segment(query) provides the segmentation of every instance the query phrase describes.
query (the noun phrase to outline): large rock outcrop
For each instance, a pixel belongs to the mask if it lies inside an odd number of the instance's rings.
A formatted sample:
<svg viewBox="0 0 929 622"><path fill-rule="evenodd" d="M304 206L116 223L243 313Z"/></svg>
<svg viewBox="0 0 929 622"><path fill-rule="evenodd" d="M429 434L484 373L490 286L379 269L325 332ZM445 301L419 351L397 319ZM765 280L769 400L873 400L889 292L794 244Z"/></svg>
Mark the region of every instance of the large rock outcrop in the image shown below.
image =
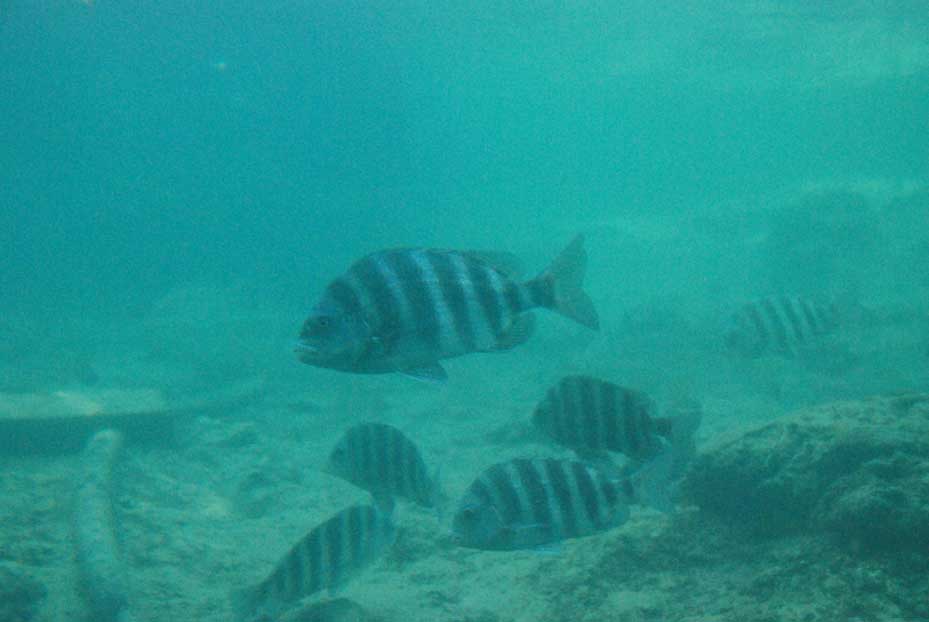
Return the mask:
<svg viewBox="0 0 929 622"><path fill-rule="evenodd" d="M684 487L687 497L704 510L762 533L774 535L829 532L851 547L905 552L925 549L929 544L929 395L905 395L854 402L843 402L806 409L778 419L709 447L693 465Z"/></svg>

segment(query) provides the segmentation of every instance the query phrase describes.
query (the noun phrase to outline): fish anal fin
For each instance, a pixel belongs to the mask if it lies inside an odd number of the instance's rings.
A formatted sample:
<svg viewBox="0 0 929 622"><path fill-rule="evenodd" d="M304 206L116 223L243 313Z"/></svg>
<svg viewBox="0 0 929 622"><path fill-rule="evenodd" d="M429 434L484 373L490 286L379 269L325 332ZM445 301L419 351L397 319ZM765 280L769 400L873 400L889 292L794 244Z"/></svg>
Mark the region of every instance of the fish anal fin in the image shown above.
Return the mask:
<svg viewBox="0 0 929 622"><path fill-rule="evenodd" d="M389 516L392 514L395 506L395 499L389 492L382 490L371 490L372 501L379 511Z"/></svg>
<svg viewBox="0 0 929 622"><path fill-rule="evenodd" d="M535 546L533 550L537 555L554 556L561 555L563 552L563 547L561 542L550 542Z"/></svg>
<svg viewBox="0 0 929 622"><path fill-rule="evenodd" d="M622 525L628 521L631 515L630 507L625 503L619 502L613 510L610 520L610 527L617 527Z"/></svg>
<svg viewBox="0 0 929 622"><path fill-rule="evenodd" d="M440 363L437 361L431 364L418 367L401 370L401 373L416 380L433 383L440 383L445 382L448 378L447 373Z"/></svg>
<svg viewBox="0 0 929 622"><path fill-rule="evenodd" d="M524 343L531 337L534 332L536 324L536 319L534 314L530 313L523 313L515 318L511 324L498 335L496 344L492 351L506 351Z"/></svg>

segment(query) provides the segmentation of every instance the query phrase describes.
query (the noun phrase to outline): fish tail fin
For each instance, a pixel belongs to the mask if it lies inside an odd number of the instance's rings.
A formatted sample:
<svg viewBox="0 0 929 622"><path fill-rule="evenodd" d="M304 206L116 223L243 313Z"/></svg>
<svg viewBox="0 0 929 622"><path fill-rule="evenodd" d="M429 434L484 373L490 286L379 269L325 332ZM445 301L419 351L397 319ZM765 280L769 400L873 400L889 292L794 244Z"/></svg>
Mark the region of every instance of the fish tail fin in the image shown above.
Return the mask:
<svg viewBox="0 0 929 622"><path fill-rule="evenodd" d="M674 401L668 408L667 415L670 424L670 450L672 457L671 477L675 480L682 477L687 467L696 454L695 434L702 422L702 407L698 401L690 399L682 399Z"/></svg>
<svg viewBox="0 0 929 622"><path fill-rule="evenodd" d="M671 476L674 460L673 450L664 449L659 455L636 471L631 477L633 488L636 498L639 503L653 508L664 513L669 513L673 511Z"/></svg>
<svg viewBox="0 0 929 622"><path fill-rule="evenodd" d="M678 442L692 439L702 421L702 408L699 402L693 399L679 399L672 402L668 408L667 415L671 423L671 436L672 442Z"/></svg>
<svg viewBox="0 0 929 622"><path fill-rule="evenodd" d="M444 519L446 509L449 502L449 498L446 494L442 485L440 477L441 473L441 467L437 467L432 474L431 483L431 502L436 514L437 520L441 523Z"/></svg>
<svg viewBox="0 0 929 622"><path fill-rule="evenodd" d="M599 318L592 301L582 288L586 269L587 257L583 245L584 240L583 235L577 235L561 252L547 269L527 284L531 298L536 304L553 310L593 330L599 330Z"/></svg>

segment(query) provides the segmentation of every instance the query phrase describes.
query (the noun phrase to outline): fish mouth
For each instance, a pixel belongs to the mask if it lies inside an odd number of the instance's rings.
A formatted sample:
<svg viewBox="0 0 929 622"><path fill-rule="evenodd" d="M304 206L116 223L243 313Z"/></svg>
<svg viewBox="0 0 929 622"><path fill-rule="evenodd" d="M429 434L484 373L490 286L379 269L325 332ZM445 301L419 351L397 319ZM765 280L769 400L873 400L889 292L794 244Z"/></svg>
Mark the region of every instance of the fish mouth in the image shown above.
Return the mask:
<svg viewBox="0 0 929 622"><path fill-rule="evenodd" d="M294 343L293 348L294 353L301 359L308 358L316 358L320 353L320 349L303 341L298 341Z"/></svg>

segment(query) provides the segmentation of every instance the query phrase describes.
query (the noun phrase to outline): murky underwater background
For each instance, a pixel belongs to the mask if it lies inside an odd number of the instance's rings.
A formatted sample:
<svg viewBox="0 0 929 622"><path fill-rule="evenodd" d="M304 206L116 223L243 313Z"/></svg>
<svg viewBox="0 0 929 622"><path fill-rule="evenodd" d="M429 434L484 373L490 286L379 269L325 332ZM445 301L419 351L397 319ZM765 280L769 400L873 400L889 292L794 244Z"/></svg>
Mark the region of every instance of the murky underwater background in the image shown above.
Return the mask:
<svg viewBox="0 0 929 622"><path fill-rule="evenodd" d="M133 617L139 620L230 620L229 590L260 580L308 529L367 494L318 470L343 430L364 420L390 422L414 439L454 500L484 467L509 457L570 455L532 435L528 416L549 387L565 374L584 373L644 391L663 406L684 395L703 404L697 461L673 516L641 510L624 526L545 552L491 553L457 548L448 535L448 519L401 503L396 547L338 594L351 604L290 619L433 620L928 620L926 436L929 365L929 16L921 2L795 2L391 3L6 1L0 5L0 572L0 620L73 620L88 615L73 557L74 492L82 477L79 447L110 412L161 413L169 423L142 434L130 421L116 474L115 513ZM589 262L585 286L601 316L598 333L544 311L530 342L506 353L469 355L444 362L450 380L434 385L394 375L354 375L300 365L291 351L302 321L329 281L369 251L404 246L502 250L517 254L534 275L577 233L584 233ZM729 317L749 300L778 295L800 296L839 308L840 328L794 356L738 357L724 347Z"/></svg>

